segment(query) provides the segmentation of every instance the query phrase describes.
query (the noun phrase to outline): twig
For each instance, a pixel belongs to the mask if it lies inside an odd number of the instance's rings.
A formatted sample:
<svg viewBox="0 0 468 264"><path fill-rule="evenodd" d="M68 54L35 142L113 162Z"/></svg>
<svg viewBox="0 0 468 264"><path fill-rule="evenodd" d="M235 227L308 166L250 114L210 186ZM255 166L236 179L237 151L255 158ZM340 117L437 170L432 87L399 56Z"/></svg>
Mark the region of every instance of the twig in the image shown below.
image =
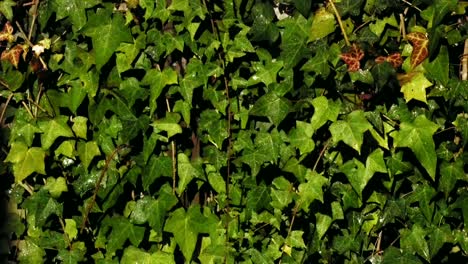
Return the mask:
<svg viewBox="0 0 468 264"><path fill-rule="evenodd" d="M33 30L34 28L37 17L37 12L39 1L40 0L34 0L30 3L32 3L32 8L31 6L32 12L32 21L30 26L29 35L28 33L28 38L31 39Z"/></svg>
<svg viewBox="0 0 468 264"><path fill-rule="evenodd" d="M80 234L82 233L86 225L90 212L96 201L97 195L101 185L101 183L109 167L110 163L119 150L127 146L125 145L121 145L116 148L107 158L105 162L104 168L101 171L101 173L96 185L92 198L91 202L89 202L84 212L83 219L80 230Z"/></svg>
<svg viewBox="0 0 468 264"><path fill-rule="evenodd" d="M21 182L17 182L17 184L24 188L30 195L33 195L34 193L33 189L28 185Z"/></svg>
<svg viewBox="0 0 468 264"><path fill-rule="evenodd" d="M172 180L173 180L172 184L172 188L174 195L176 192L176 185L177 167L176 152L176 148L175 141L173 140L171 140L171 149L172 167ZM170 104L168 98L166 98L167 111L170 113L171 111Z"/></svg>
<svg viewBox="0 0 468 264"><path fill-rule="evenodd" d="M23 100L22 103L25 108L33 120L34 119L35 119L34 115L32 113L29 108Z"/></svg>
<svg viewBox="0 0 468 264"><path fill-rule="evenodd" d="M6 112L6 110L13 96L13 93L9 95L5 104L4 108L3 108L1 113L0 116L0 126L3 127L4 123L4 116Z"/></svg>
<svg viewBox="0 0 468 264"><path fill-rule="evenodd" d="M72 249L72 245L70 239L68 235L65 231L65 226L63 221L61 217L58 217L60 224L62 228L63 233L64 231L64 236L70 250Z"/></svg>
<svg viewBox="0 0 468 264"><path fill-rule="evenodd" d="M407 4L413 8L419 11L420 12L422 12L422 10L416 6L406 0L403 0L401 1Z"/></svg>
<svg viewBox="0 0 468 264"><path fill-rule="evenodd" d="M330 143L330 140L328 140L324 147L322 149L313 167L313 171L316 171L316 169L318 165L319 162L323 156Z"/></svg>
<svg viewBox="0 0 468 264"><path fill-rule="evenodd" d="M329 0L329 2L334 12L341 30L346 44L347 46L351 46L350 42L347 35L342 21L340 15L333 2L333 0Z"/></svg>
<svg viewBox="0 0 468 264"><path fill-rule="evenodd" d="M461 68L460 76L461 80L465 81L468 80L468 39L466 39L464 43L464 50L460 60L461 60L462 70Z"/></svg>
<svg viewBox="0 0 468 264"><path fill-rule="evenodd" d="M286 241L289 237L292 231L292 229L298 209L301 204L300 202L298 203L297 203L293 210L291 221L290 225L289 226L288 233L282 248L281 251L282 249L281 255L283 255L285 250L285 248L287 241ZM279 261L279 264L281 264L282 260L281 258Z"/></svg>

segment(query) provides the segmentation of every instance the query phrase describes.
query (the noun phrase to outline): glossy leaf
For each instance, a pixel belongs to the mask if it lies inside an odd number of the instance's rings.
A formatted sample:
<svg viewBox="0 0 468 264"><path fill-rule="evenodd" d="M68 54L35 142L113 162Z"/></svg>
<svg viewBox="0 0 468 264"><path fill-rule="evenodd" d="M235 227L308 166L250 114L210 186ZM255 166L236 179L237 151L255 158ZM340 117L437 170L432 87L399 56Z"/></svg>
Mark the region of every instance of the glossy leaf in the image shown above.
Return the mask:
<svg viewBox="0 0 468 264"><path fill-rule="evenodd" d="M390 134L394 139L394 143L395 147L409 147L416 156L429 175L433 180L435 179L437 160L434 142L432 136L438 128L438 126L427 119L424 115L419 115L413 122L403 122L400 126L400 130Z"/></svg>
<svg viewBox="0 0 468 264"><path fill-rule="evenodd" d="M20 142L14 142L11 146L10 152L4 161L13 163L13 173L17 182L20 182L27 178L30 175L35 172L42 174L46 174L45 170L45 166L44 159L46 154L43 149L35 147L29 148L24 143Z"/></svg>
<svg viewBox="0 0 468 264"><path fill-rule="evenodd" d="M104 9L98 9L95 14L92 14L89 18L89 22L83 30L84 34L91 37L94 50L95 50L96 66L98 71L104 66L117 49L121 42L126 42L130 43L133 39L129 30L125 25L125 22L122 16L118 14L114 14L112 17L108 10Z"/></svg>
<svg viewBox="0 0 468 264"><path fill-rule="evenodd" d="M67 123L67 116L60 116L50 121L43 121L38 123L39 127L43 133L41 136L42 149L48 150L58 137L73 137L74 135L72 131Z"/></svg>
<svg viewBox="0 0 468 264"><path fill-rule="evenodd" d="M87 142L79 141L77 145L77 152L79 157L82 162L85 169L87 169L94 158L95 157L101 154L100 150L96 142L92 141Z"/></svg>
<svg viewBox="0 0 468 264"><path fill-rule="evenodd" d="M408 102L413 99L416 100L426 103L427 103L426 94L426 89L432 86L433 84L427 80L423 73L416 73L416 75L411 77L410 81L403 84L401 88L401 92L402 92L406 101L407 102Z"/></svg>
<svg viewBox="0 0 468 264"><path fill-rule="evenodd" d="M282 120L286 117L289 112L290 106L289 102L283 98L279 97L274 93L268 93L260 98L255 104L251 110L249 115L260 116L265 116L269 118L271 122L277 126L281 123Z"/></svg>
<svg viewBox="0 0 468 264"><path fill-rule="evenodd" d="M347 116L346 120L340 120L334 123L330 127L330 131L332 135L333 142L336 144L340 141L342 141L354 149L359 153L361 152L361 146L363 142L364 132L372 128L372 127L364 115L363 111L353 111Z"/></svg>

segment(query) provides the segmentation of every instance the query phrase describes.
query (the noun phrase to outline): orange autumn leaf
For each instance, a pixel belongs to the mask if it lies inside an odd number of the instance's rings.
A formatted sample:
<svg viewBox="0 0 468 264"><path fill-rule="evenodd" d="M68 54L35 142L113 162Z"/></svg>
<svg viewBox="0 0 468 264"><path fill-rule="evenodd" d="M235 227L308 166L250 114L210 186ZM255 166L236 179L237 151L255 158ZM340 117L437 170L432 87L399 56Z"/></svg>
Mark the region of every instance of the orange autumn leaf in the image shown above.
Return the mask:
<svg viewBox="0 0 468 264"><path fill-rule="evenodd" d="M394 53L386 57L384 56L380 56L375 59L375 62L381 64L379 63L388 62L393 66L391 67L397 68L401 66L403 62L402 58L400 53Z"/></svg>
<svg viewBox="0 0 468 264"><path fill-rule="evenodd" d="M19 61L20 57L24 50L24 47L20 45L15 45L13 48L3 51L1 55L1 60L9 61L11 64L15 66L15 68L18 68Z"/></svg>
<svg viewBox="0 0 468 264"><path fill-rule="evenodd" d="M428 49L428 41L429 43L427 36L423 33L418 32L414 32L407 35L407 39L412 43L413 49L410 60L412 68L413 67L414 68L420 64L428 55L429 54Z"/></svg>
<svg viewBox="0 0 468 264"><path fill-rule="evenodd" d="M364 52L358 47L354 44L353 45L350 51L346 53L341 53L340 58L347 64L349 73L350 72L354 72L359 70L360 68L360 61L364 56Z"/></svg>
<svg viewBox="0 0 468 264"><path fill-rule="evenodd" d="M7 21L4 26L2 31L0 33L0 41L4 41L13 42L14 40L13 31L14 31L12 26L11 25L9 21Z"/></svg>

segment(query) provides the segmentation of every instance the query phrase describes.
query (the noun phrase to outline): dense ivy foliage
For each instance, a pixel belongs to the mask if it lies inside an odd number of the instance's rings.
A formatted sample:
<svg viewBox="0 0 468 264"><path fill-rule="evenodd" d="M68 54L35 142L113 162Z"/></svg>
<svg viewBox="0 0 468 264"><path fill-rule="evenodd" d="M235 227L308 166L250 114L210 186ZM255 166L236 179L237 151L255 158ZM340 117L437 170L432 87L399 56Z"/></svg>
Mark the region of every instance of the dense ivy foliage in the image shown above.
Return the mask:
<svg viewBox="0 0 468 264"><path fill-rule="evenodd" d="M0 1L1 85L2 185L8 194L8 224L0 239L10 239L8 250L0 252L4 258L21 263L253 263L458 263L468 262L468 156L465 151L468 141L468 41L467 2L452 0L345 0L337 1L281 0L270 1L252 0L217 1L201 0L35 0L31 2L4 0Z"/></svg>

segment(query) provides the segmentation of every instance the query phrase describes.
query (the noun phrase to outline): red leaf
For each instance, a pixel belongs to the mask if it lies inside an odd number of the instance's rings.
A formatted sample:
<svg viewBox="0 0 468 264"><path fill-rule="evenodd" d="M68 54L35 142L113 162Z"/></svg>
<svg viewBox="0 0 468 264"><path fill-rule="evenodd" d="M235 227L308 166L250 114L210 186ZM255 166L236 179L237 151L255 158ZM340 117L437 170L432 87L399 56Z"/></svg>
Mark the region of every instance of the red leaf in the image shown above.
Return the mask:
<svg viewBox="0 0 468 264"><path fill-rule="evenodd" d="M20 57L24 50L24 48L20 45L15 45L14 47L8 50L3 51L1 55L1 60L5 60L8 61L16 67L14 68L18 68L19 61Z"/></svg>
<svg viewBox="0 0 468 264"><path fill-rule="evenodd" d="M346 53L341 53L340 58L346 63L348 67L348 71L351 72L358 71L360 68L360 61L364 56L364 52L354 44L353 45L350 51Z"/></svg>
<svg viewBox="0 0 468 264"><path fill-rule="evenodd" d="M400 53L395 53L388 56L389 57L381 56L377 57L375 60L375 62L381 64L379 63L388 62L395 68L397 68L401 66L403 62L402 58Z"/></svg>
<svg viewBox="0 0 468 264"><path fill-rule="evenodd" d="M0 33L0 41L4 41L13 42L14 40L13 31L14 31L12 26L11 25L9 21L7 21L4 26L2 31Z"/></svg>
<svg viewBox="0 0 468 264"><path fill-rule="evenodd" d="M426 35L422 33L418 32L414 32L407 35L407 38L411 43L413 47L413 51L412 52L410 61L413 68L420 64L428 55L428 39Z"/></svg>

